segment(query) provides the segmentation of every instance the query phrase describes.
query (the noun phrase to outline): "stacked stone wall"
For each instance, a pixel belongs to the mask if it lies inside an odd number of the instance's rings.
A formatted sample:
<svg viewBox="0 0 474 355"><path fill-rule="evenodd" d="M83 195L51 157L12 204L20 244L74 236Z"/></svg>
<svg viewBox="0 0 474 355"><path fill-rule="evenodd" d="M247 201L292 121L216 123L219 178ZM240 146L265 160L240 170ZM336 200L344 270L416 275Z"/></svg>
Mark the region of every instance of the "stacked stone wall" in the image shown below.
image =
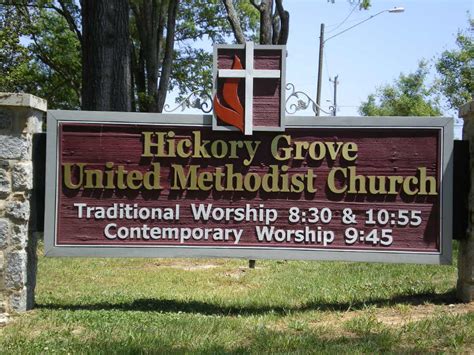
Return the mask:
<svg viewBox="0 0 474 355"><path fill-rule="evenodd" d="M0 93L0 324L7 322L10 315L33 308L34 301L34 290L36 282L36 246L37 242L31 223L33 188L33 135L42 131L46 109L46 101L28 94L16 94Z"/></svg>

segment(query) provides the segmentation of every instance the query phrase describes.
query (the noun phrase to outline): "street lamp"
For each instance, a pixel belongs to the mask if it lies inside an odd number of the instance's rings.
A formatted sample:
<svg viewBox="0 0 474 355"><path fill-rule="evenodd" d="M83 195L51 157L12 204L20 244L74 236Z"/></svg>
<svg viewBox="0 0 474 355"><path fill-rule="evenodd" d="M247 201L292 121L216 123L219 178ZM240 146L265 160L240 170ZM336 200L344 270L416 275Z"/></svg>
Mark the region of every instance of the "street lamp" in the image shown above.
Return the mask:
<svg viewBox="0 0 474 355"><path fill-rule="evenodd" d="M320 116L320 106L322 78L323 54L324 44L329 40L350 30L355 27L360 25L385 12L392 13L400 13L406 10L402 7L393 7L395 8L387 9L383 10L352 26L326 39L324 39L324 31L325 25L321 22L320 37L319 59L318 72L317 88L316 105L316 116Z"/></svg>

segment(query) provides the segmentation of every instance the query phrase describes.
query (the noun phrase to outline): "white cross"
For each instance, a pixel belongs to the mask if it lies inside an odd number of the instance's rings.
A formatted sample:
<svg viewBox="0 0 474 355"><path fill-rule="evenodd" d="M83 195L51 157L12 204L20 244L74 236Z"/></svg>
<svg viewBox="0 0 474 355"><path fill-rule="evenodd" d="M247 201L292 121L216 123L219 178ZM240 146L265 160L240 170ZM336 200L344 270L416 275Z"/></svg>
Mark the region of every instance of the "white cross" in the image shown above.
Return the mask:
<svg viewBox="0 0 474 355"><path fill-rule="evenodd" d="M246 42L245 47L245 68L240 70L234 69L218 69L218 76L222 78L245 78L245 110L244 133L246 135L252 135L253 99L253 78L280 78L280 70L254 69L254 42Z"/></svg>

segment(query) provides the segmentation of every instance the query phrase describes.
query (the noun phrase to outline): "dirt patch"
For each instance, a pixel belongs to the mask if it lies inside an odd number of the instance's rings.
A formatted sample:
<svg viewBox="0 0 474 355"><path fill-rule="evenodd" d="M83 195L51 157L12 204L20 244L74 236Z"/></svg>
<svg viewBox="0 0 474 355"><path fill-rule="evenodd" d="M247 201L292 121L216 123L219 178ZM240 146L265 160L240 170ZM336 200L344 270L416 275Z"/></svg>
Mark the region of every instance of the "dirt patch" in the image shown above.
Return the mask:
<svg viewBox="0 0 474 355"><path fill-rule="evenodd" d="M385 308L380 308L333 313L335 312L324 312L321 314L317 314L315 320L308 320L307 324L309 328L329 328L338 331L338 334L348 333L344 329L344 324L355 318L365 316L370 316L373 320L386 326L398 328L412 322L416 322L436 317L442 315L462 315L474 312L474 302L466 304L435 305L431 304L411 306L397 306ZM272 325L272 329L279 331L288 331L292 319L283 319Z"/></svg>
<svg viewBox="0 0 474 355"><path fill-rule="evenodd" d="M209 269L218 268L219 266L220 265L208 264L200 264L196 265L187 265L189 266L182 265L170 266L171 268L180 269L188 271L204 270Z"/></svg>
<svg viewBox="0 0 474 355"><path fill-rule="evenodd" d="M234 279L239 279L243 277L249 269L241 267L235 270L231 270L224 272L224 276Z"/></svg>
<svg viewBox="0 0 474 355"><path fill-rule="evenodd" d="M141 268L143 267L152 269L155 268L169 268L190 271L195 271L219 268L223 268L226 269L225 276L229 276L235 278L239 278L246 272L250 270L247 266L239 266L235 265L235 268L231 267L229 269L229 264L227 260L213 259L203 259L199 260L185 259L164 259L144 264ZM253 269L263 269L263 267L256 267Z"/></svg>
<svg viewBox="0 0 474 355"><path fill-rule="evenodd" d="M144 264L146 268L168 268L184 270L189 271L194 271L212 269L217 268L222 266L222 263L210 262L198 262L191 260L181 260L172 259L168 260Z"/></svg>
<svg viewBox="0 0 474 355"><path fill-rule="evenodd" d="M375 316L378 322L388 326L403 326L411 322L415 322L441 315L461 315L474 312L474 302L467 304L434 305L424 305L412 306L407 309L402 310L391 308L385 310L381 312L376 312Z"/></svg>

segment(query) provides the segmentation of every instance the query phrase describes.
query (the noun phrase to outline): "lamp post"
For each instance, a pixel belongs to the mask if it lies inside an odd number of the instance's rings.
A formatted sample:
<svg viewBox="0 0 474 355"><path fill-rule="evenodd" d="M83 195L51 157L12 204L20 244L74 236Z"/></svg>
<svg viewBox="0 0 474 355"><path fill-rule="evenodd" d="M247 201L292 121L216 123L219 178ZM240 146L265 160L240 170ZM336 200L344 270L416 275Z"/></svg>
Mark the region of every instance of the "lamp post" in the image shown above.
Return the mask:
<svg viewBox="0 0 474 355"><path fill-rule="evenodd" d="M395 8L387 9L383 10L352 26L351 26L346 29L339 32L334 35L324 39L324 31L325 27L324 23L321 23L320 34L319 58L318 73L317 84L316 107L316 116L320 116L320 107L321 93L322 77L323 55L324 45L327 41L350 30L355 27L360 25L385 12L392 13L400 13L405 11L404 7L393 7Z"/></svg>

